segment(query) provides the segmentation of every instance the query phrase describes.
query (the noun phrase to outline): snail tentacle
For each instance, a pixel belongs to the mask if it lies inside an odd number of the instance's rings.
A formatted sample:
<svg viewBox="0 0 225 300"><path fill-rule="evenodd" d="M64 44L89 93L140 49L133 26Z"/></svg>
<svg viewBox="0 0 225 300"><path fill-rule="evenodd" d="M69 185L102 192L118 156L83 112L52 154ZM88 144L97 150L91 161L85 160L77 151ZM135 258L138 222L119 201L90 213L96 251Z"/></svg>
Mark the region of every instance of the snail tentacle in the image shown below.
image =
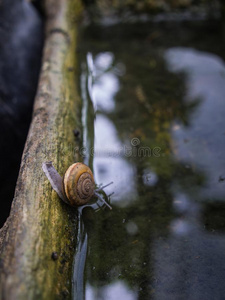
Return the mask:
<svg viewBox="0 0 225 300"><path fill-rule="evenodd" d="M95 191L94 195L98 198L111 210L112 210L112 208L105 200L101 194Z"/></svg>
<svg viewBox="0 0 225 300"><path fill-rule="evenodd" d="M100 185L98 189L95 190L98 192L102 190L112 184L114 183L112 182L109 183L103 186Z"/></svg>

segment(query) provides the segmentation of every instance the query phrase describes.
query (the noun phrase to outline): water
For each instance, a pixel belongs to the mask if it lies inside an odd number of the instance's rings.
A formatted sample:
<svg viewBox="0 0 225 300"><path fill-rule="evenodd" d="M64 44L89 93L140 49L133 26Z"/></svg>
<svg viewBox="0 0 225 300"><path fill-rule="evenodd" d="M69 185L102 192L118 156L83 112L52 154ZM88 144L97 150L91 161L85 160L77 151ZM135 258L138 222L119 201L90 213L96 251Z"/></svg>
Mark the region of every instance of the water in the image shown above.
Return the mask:
<svg viewBox="0 0 225 300"><path fill-rule="evenodd" d="M84 162L90 165L93 169L96 182L105 184L114 180L114 185L107 188L107 193L116 192L111 198L112 210L101 210L95 213L87 209L84 214L85 227L88 233L88 249L84 279L86 300L130 300L143 299L170 300L224 299L225 291L224 279L225 275L225 165L224 149L225 143L225 72L223 36L218 23L170 23L115 26L106 28L94 27L83 30L80 45L81 77L81 94L83 101L84 149Z"/></svg>

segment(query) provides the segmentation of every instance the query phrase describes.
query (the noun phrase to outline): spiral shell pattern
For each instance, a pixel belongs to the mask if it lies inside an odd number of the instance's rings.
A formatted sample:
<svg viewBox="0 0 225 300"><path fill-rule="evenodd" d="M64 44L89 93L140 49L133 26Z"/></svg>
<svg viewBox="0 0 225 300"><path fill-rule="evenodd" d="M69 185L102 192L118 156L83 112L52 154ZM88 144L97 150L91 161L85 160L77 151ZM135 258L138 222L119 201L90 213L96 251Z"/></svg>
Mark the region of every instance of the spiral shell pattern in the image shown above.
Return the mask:
<svg viewBox="0 0 225 300"><path fill-rule="evenodd" d="M80 206L85 204L89 202L93 196L95 187L95 183L94 180L93 175L89 167L84 164L80 163L76 163L72 165L71 165L64 175L64 190L67 198L72 206Z"/></svg>

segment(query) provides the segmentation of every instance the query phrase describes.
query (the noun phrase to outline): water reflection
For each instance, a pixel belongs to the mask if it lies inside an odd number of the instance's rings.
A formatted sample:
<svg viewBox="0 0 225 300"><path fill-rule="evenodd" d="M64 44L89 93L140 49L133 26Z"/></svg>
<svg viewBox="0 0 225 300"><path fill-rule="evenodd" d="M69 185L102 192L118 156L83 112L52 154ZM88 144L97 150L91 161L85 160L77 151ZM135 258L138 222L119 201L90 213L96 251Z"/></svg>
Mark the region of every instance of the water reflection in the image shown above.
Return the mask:
<svg viewBox="0 0 225 300"><path fill-rule="evenodd" d="M86 294L86 299L95 300L93 299L106 300L104 299L111 300L125 299L128 300L135 300L136 298L136 293L131 291L122 280L111 284L107 285L102 289L100 290L96 290L92 287L89 285L87 285Z"/></svg>
<svg viewBox="0 0 225 300"><path fill-rule="evenodd" d="M106 190L110 193L116 191L114 197L112 199L112 203L116 201L120 201L122 205L126 205L127 200L129 202L137 197L136 189L135 174L135 170L130 163L126 161L123 157L123 146L122 142L118 138L117 131L112 121L104 115L98 114L96 119L95 126L95 137L94 152L95 156L94 163L94 171L96 182L106 183L112 181L115 183Z"/></svg>
<svg viewBox="0 0 225 300"><path fill-rule="evenodd" d="M185 97L185 101L190 102L196 99L200 101L198 108L190 118L190 126L186 127L180 125L176 130L172 130L172 136L176 153L176 157L185 162L190 163L196 168L207 174L207 181L199 192L198 199L201 197L203 201L208 198L224 199L224 186L219 179L225 172L225 160L223 159L224 139L224 125L225 103L224 99L225 89L225 65L222 59L218 56L186 48L173 48L166 51L165 57L168 64L169 70L178 74L182 72L186 74L186 80L187 92Z"/></svg>
<svg viewBox="0 0 225 300"><path fill-rule="evenodd" d="M94 139L94 157L93 164L96 182L100 183L115 182L113 189L116 193L112 199L113 211L104 211L87 218L89 224L89 252L86 271L86 299L159 299L223 299L225 290L222 279L225 275L225 237L224 233L225 224L222 212L225 212L224 195L224 175L225 160L222 155L224 143L224 118L225 102L223 101L225 73L223 60L217 55L195 49L192 34L197 35L185 27L182 35L187 38L186 44L192 43L192 47L180 47L178 39L176 47L168 47L166 43L166 35L161 28L156 45L152 44L152 40L142 34L143 41L134 35L124 42L120 38L116 42L103 34L96 43L89 45L85 38L82 60L86 60L86 53L92 51L93 72L92 103L95 108ZM126 155L125 147L131 144L133 137L141 141L132 147L137 150L142 146L151 148L160 147L160 155ZM214 46L205 41L207 51Z"/></svg>
<svg viewBox="0 0 225 300"><path fill-rule="evenodd" d="M116 75L111 72L106 72L111 69L112 69L112 67L114 59L114 55L109 52L105 52L107 53L102 53L96 56L95 61L95 83L93 86L93 102L94 102L97 109L98 110L108 112L113 111L115 107L114 98L113 98L119 89L119 82ZM97 80L97 85L96 83Z"/></svg>
<svg viewBox="0 0 225 300"><path fill-rule="evenodd" d="M187 90L185 101L190 102L199 98L200 104L190 118L189 127L172 125L171 135L175 149L175 159L191 164L194 169L201 170L207 177L204 185L198 185L198 192L190 201L185 194L176 195L175 208L181 216L171 222L170 237L161 241L156 241L155 258L155 272L158 279L154 286L155 290L155 299L223 299L225 289L221 280L225 275L224 262L225 236L215 235L206 232L201 215L202 206L193 202L193 200L212 201L212 199L223 200L225 195L224 188L218 179L220 174L224 173L225 162L221 155L224 147L224 117L225 103L223 98L225 78L224 79L225 66L223 60L214 55L185 48L174 48L166 51L165 56L170 71L178 73L185 73ZM215 219L214 227L218 223Z"/></svg>

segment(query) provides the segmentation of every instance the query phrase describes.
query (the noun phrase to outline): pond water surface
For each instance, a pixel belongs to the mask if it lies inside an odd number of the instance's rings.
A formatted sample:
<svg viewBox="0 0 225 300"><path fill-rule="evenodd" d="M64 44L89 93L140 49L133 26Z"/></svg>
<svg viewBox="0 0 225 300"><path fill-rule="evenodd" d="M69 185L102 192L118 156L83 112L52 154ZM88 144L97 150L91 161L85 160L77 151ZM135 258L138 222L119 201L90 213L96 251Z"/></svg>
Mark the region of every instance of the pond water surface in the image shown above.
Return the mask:
<svg viewBox="0 0 225 300"><path fill-rule="evenodd" d="M114 184L106 189L107 194L114 193L111 198L112 211L106 208L94 213L87 209L84 218L88 234L88 251L84 275L86 300L134 300L138 299L173 300L225 299L225 158L224 154L225 140L225 72L223 35L218 23L172 23L128 25L109 27L92 27L82 31L80 51L81 70L80 87L83 104L82 118L83 126L83 146L84 161L93 169L96 182L105 184L113 180Z"/></svg>

